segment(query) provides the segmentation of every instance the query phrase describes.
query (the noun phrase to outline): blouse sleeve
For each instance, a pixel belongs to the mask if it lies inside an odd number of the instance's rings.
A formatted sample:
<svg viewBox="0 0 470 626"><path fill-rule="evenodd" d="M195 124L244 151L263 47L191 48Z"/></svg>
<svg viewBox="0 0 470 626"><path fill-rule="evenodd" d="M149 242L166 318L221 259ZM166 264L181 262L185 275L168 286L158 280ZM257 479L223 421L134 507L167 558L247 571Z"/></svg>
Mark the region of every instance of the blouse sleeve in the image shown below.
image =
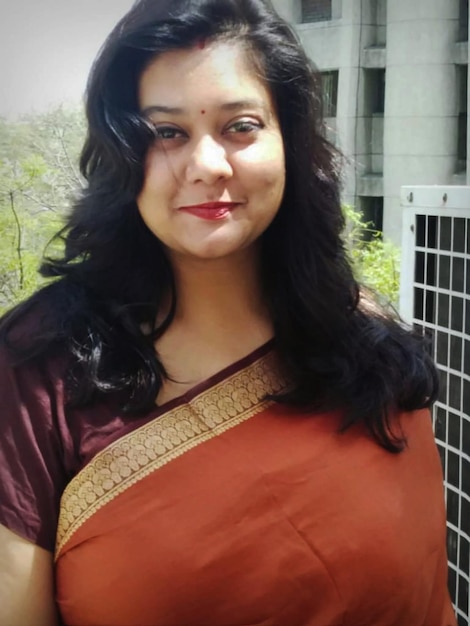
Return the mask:
<svg viewBox="0 0 470 626"><path fill-rule="evenodd" d="M64 466L64 448L67 444L61 417L63 413L57 386L51 378L47 367L37 364L31 364L13 367L10 362L5 349L0 349L0 394L1 398L0 421L0 523L26 539L50 551L54 550L55 538L60 498L67 482L67 473Z"/></svg>

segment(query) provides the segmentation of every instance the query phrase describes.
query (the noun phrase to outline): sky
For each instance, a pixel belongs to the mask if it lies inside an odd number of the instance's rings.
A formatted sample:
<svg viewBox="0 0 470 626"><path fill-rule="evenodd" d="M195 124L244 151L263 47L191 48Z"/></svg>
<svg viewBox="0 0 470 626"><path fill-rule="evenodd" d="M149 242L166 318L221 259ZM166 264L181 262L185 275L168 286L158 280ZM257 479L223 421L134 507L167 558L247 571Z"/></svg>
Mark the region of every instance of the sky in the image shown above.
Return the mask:
<svg viewBox="0 0 470 626"><path fill-rule="evenodd" d="M89 70L98 50L115 24L133 4L132 0L0 0L0 116L14 118L25 114L43 111L52 106L62 103L81 103Z"/></svg>

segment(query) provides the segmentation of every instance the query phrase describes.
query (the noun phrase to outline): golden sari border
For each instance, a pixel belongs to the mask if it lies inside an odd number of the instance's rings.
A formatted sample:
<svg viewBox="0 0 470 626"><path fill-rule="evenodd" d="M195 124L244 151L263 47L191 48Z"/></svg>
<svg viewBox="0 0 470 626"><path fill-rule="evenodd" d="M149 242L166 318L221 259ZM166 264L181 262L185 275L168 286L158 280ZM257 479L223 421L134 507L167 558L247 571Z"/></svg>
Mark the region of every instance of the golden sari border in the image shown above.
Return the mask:
<svg viewBox="0 0 470 626"><path fill-rule="evenodd" d="M271 402L264 400L266 395L276 393L286 387L287 381L281 373L275 354L270 352L249 365L202 392L184 404L179 405L114 442L98 453L68 484L62 495L55 552L56 558L75 532L100 509L142 479L186 452L250 418L269 406Z"/></svg>

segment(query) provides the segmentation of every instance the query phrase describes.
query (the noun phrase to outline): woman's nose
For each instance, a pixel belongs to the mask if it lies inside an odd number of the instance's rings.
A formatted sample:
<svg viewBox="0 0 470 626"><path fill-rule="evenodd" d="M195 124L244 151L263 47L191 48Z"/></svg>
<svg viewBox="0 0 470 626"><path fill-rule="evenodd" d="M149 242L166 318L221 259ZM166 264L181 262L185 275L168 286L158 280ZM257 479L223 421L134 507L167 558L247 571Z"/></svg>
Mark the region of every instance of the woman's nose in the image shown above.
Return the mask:
<svg viewBox="0 0 470 626"><path fill-rule="evenodd" d="M212 137L207 134L198 141L191 154L186 169L186 178L190 183L203 182L207 184L212 184L216 182L220 179L230 178L234 172L228 160L225 148Z"/></svg>

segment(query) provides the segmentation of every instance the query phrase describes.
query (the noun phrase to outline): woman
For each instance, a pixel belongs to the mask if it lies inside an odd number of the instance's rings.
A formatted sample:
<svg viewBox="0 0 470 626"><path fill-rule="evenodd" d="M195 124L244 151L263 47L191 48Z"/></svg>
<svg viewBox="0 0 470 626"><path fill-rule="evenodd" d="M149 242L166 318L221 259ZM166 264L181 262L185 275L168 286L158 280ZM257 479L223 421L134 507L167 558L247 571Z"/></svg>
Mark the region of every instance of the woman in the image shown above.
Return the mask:
<svg viewBox="0 0 470 626"><path fill-rule="evenodd" d="M340 239L342 221L334 152L323 136L319 80L292 32L265 0L140 0L114 29L93 68L88 91L88 136L80 162L88 189L77 203L62 234L66 247L62 258L46 260L41 272L57 279L3 319L1 367L3 403L0 500L1 624L98 625L220 626L262 624L266 626L399 625L451 626L456 623L446 588L445 518L440 467L427 410L436 395L436 375L418 339L361 299Z"/></svg>

